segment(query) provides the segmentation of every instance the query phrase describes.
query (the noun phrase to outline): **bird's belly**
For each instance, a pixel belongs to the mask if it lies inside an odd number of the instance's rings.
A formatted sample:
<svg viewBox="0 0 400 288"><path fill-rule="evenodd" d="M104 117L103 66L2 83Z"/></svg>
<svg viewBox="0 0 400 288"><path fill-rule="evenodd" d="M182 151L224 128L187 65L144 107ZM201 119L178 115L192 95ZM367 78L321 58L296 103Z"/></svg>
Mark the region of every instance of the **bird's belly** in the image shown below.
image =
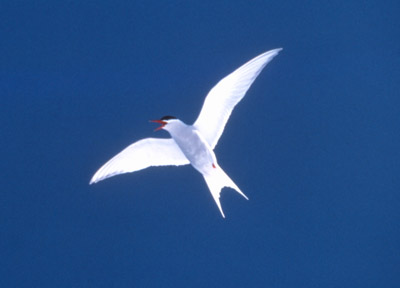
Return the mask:
<svg viewBox="0 0 400 288"><path fill-rule="evenodd" d="M201 173L203 174L212 169L216 167L216 161L214 153L210 147L200 135L194 131L184 137L179 137L179 139L174 138L176 142L193 167Z"/></svg>

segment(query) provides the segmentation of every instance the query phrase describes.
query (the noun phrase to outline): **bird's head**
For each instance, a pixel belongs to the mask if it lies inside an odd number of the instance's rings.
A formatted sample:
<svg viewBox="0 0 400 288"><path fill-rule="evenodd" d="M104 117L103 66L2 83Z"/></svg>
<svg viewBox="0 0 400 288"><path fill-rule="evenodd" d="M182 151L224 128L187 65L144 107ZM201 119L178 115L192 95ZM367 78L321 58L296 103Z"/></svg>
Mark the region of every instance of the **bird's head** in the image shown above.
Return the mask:
<svg viewBox="0 0 400 288"><path fill-rule="evenodd" d="M163 116L161 119L157 120L150 120L150 122L153 122L161 124L162 125L155 129L155 131L162 129L169 130L165 128L168 124L174 122L178 121L178 119L176 117L167 115L168 116Z"/></svg>

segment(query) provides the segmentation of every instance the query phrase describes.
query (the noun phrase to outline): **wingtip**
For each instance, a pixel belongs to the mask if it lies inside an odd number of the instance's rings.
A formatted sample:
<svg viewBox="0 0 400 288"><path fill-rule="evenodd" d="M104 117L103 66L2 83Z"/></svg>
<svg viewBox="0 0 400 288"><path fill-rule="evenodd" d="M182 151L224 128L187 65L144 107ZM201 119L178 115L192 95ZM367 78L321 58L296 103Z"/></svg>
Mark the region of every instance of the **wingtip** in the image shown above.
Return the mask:
<svg viewBox="0 0 400 288"><path fill-rule="evenodd" d="M267 57L265 58L267 59L265 65L270 61L276 56L278 55L281 50L283 50L283 48L277 48L275 49L269 50L258 56L255 59Z"/></svg>
<svg viewBox="0 0 400 288"><path fill-rule="evenodd" d="M282 48L277 48L272 50L269 52L273 52L277 54L284 49Z"/></svg>
<svg viewBox="0 0 400 288"><path fill-rule="evenodd" d="M97 178L96 180L93 176L89 183L89 185L91 185L97 183Z"/></svg>

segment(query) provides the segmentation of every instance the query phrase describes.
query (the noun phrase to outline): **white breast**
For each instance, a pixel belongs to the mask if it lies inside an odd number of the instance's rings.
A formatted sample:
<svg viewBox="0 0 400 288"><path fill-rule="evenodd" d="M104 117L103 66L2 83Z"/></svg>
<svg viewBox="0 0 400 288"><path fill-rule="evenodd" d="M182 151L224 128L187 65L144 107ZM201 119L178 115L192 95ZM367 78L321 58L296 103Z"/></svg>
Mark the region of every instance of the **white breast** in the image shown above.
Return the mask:
<svg viewBox="0 0 400 288"><path fill-rule="evenodd" d="M170 133L171 136L175 141L194 168L203 174L206 173L215 167L217 163L215 155L211 148L207 142L202 136L199 131L193 128L193 126L188 126L181 122L184 125L173 125L176 126L172 129L167 129Z"/></svg>

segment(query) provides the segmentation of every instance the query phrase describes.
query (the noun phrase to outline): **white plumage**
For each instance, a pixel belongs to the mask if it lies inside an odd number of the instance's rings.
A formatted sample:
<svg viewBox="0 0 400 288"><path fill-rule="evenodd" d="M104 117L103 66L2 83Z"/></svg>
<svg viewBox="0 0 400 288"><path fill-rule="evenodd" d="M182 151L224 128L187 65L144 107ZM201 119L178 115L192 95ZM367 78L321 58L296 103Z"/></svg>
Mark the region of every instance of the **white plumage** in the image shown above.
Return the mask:
<svg viewBox="0 0 400 288"><path fill-rule="evenodd" d="M188 125L172 116L166 116L158 120L152 120L162 125L157 129L164 129L168 131L172 138L168 139L147 138L137 141L126 148L106 163L95 173L90 182L91 184L119 174L137 171L152 166L183 165L190 164L202 174L219 209L223 217L225 217L219 200L221 189L225 187L230 187L247 199L247 197L220 167L218 164L213 150L223 132L225 126L234 107L245 95L251 85L262 70L279 52L281 48L263 53L251 60L224 78L208 93L199 116L193 125Z"/></svg>

